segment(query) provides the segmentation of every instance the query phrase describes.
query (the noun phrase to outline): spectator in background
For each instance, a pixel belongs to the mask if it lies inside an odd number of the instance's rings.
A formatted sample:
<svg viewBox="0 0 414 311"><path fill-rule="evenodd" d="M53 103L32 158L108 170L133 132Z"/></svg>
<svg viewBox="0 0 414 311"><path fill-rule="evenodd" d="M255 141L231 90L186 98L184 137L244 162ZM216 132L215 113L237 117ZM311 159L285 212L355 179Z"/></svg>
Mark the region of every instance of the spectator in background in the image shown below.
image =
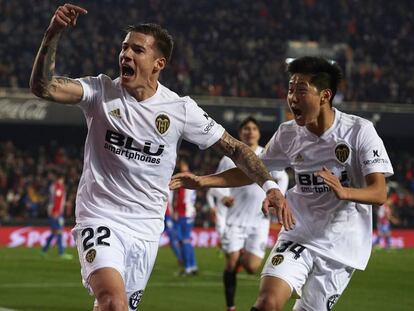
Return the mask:
<svg viewBox="0 0 414 311"><path fill-rule="evenodd" d="M113 60L116 56L119 40L119 30L126 24L132 24L139 20L150 20L163 25L174 34L180 54L174 57L169 70L164 73L163 82L179 93L216 96L285 97L286 85L280 60L288 56L287 41L292 40L337 43L347 44L345 55L340 56L342 67L346 68L348 84L343 91L346 101L375 101L413 103L414 75L413 26L411 1L312 1L311 5L301 1L261 1L217 0L181 1L178 7L174 1L144 1L138 8L132 0L122 1L130 8L126 11L117 1L88 0L87 4L91 18L81 21L84 32L75 31L67 34L74 49L65 49L68 43L63 43L62 56L67 62L58 64L57 70L61 75L74 76L87 76L94 72L102 72L113 77L116 70ZM54 8L56 2L45 0L37 0L35 6L26 6L22 0L0 1L0 41L4 46L0 51L0 86L27 88L30 68L38 42L43 32L42 25ZM16 50L21 51L18 62L14 61ZM159 12L175 12L166 16Z"/></svg>

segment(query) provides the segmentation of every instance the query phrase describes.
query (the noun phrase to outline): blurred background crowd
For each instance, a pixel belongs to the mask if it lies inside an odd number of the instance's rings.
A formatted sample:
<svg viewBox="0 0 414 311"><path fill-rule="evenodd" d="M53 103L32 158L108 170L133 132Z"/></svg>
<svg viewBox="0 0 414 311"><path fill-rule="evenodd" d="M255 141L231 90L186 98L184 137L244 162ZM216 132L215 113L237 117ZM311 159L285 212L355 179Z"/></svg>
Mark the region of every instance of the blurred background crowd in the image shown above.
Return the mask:
<svg viewBox="0 0 414 311"><path fill-rule="evenodd" d="M66 214L67 218L73 218L76 192L82 168L83 148L75 145L62 147L53 141L48 145L44 145L22 148L15 145L10 141L0 143L0 223L19 222L23 223L36 224L38 220L47 217L47 206L49 202L49 187L57 173L64 173L65 181L67 191ZM389 195L392 203L394 216L397 220L394 225L398 227L414 227L414 159L407 153L396 153L390 152L391 162L394 163L395 175L389 179ZM193 172L200 174L210 174L214 172L220 159L216 152L210 149L198 152L189 146L181 150L182 154L192 161L190 166ZM213 220L210 209L205 199L205 190L198 190L197 195L196 207L197 213L196 226L209 227L214 226ZM291 184L295 183L291 179Z"/></svg>
<svg viewBox="0 0 414 311"><path fill-rule="evenodd" d="M284 97L286 92L283 61L286 55L287 42L297 40L318 42L322 47L340 43L346 46L338 60L346 71L347 83L342 86L342 95L346 101L363 101L413 103L414 83L414 38L413 34L414 6L413 1L361 0L286 0L282 1L264 0L254 1L232 0L201 0L197 1L177 0L151 0L147 1L125 0L90 0L74 2L88 9L89 14L79 19L78 25L74 30L64 34L59 46L57 68L58 74L76 77L104 73L116 78L118 71L117 60L121 41L124 35L122 30L126 25L143 22L157 22L167 28L175 38L176 47L170 67L163 75L162 81L172 89L182 94L262 97L267 98ZM0 2L0 85L15 88L27 88L34 57L53 12L62 1L38 0L28 5L26 0L1 1Z"/></svg>

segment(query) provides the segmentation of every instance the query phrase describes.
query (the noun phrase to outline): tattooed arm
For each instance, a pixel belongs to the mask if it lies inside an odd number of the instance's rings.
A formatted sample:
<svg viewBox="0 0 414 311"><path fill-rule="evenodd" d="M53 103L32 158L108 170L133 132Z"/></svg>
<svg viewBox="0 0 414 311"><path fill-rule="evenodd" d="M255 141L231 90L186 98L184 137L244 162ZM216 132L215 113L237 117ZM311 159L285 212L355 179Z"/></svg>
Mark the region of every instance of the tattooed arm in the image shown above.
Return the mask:
<svg viewBox="0 0 414 311"><path fill-rule="evenodd" d="M252 150L248 146L237 140L225 132L219 141L213 145L215 149L232 159L238 167L223 172L218 174L203 176L199 176L189 173L181 173L172 177L170 184L172 190L182 187L193 189L204 187L235 187L247 185L254 182L263 187L266 193L266 197L262 205L262 212L267 215L271 206L275 209L278 220L287 230L293 229L295 221L292 212L287 206L283 195L278 188L277 183L272 183L273 179L262 162Z"/></svg>
<svg viewBox="0 0 414 311"><path fill-rule="evenodd" d="M261 186L268 180L273 180L262 161L257 156L247 145L232 137L229 133L225 132L219 141L213 145L213 148L219 152L231 158L238 168L231 169L216 175L219 179L212 181L215 182L219 182L226 183L221 187L231 187L248 185L254 182Z"/></svg>
<svg viewBox="0 0 414 311"><path fill-rule="evenodd" d="M69 4L65 4L57 9L45 34L35 60L30 79L30 89L36 96L53 101L66 104L76 104L81 100L83 93L83 88L79 82L70 78L54 76L55 70L55 61L58 42L61 34L63 30L71 26L75 26L79 14L87 14L86 10L77 6Z"/></svg>

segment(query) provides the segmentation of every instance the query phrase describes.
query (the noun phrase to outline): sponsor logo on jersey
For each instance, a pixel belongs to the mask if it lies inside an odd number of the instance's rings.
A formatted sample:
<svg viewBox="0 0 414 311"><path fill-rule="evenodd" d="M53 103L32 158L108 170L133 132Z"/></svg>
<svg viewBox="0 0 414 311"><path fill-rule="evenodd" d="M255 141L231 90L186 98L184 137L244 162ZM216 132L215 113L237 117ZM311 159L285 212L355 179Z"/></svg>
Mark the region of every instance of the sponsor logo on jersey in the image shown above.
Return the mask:
<svg viewBox="0 0 414 311"><path fill-rule="evenodd" d="M209 133L209 132L215 124L215 121L213 120L211 120L206 126L203 130L203 131L205 134Z"/></svg>
<svg viewBox="0 0 414 311"><path fill-rule="evenodd" d="M274 256L273 257L271 261L274 266L276 266L280 264L284 261L284 256L280 254L278 254Z"/></svg>
<svg viewBox="0 0 414 311"><path fill-rule="evenodd" d="M344 143L340 143L336 145L335 150L335 155L337 160L341 163L345 163L349 157L350 153L350 148Z"/></svg>
<svg viewBox="0 0 414 311"><path fill-rule="evenodd" d="M373 149L372 152L372 159L368 159L362 162L365 165L382 164L389 164L389 162L387 159L383 158L382 159L382 154L380 149Z"/></svg>
<svg viewBox="0 0 414 311"><path fill-rule="evenodd" d="M325 183L322 177L317 176L313 173L298 173L297 176L297 182L301 191L305 193L321 193L330 192L331 188ZM342 185L348 187L350 182L349 181L348 174L346 170L339 172L340 175L339 180Z"/></svg>
<svg viewBox="0 0 414 311"><path fill-rule="evenodd" d="M88 263L92 263L94 260L96 256L96 250L94 249L90 249L85 256L85 258Z"/></svg>
<svg viewBox="0 0 414 311"><path fill-rule="evenodd" d="M115 118L119 118L120 120L121 116L120 110L119 108L114 110L113 110L108 113L109 115L115 117Z"/></svg>
<svg viewBox="0 0 414 311"><path fill-rule="evenodd" d="M155 125L158 131L161 135L165 134L168 130L170 126L170 120L166 113L162 113L158 115L157 116L155 120Z"/></svg>
<svg viewBox="0 0 414 311"><path fill-rule="evenodd" d="M131 294L131 295L129 299L129 307L134 310L137 310L139 304L142 298L144 291L145 290L139 290Z"/></svg>
<svg viewBox="0 0 414 311"><path fill-rule="evenodd" d="M339 298L340 295L336 294L331 296L330 296L327 301L327 311L329 311L333 310L333 308L335 304Z"/></svg>
<svg viewBox="0 0 414 311"><path fill-rule="evenodd" d="M145 141L143 147L139 146L139 145L133 138L125 136L119 133L109 130L107 130L105 137L105 143L104 148L108 150L117 155L123 156L130 160L137 160L154 164L160 164L160 157L163 153L166 145L157 145L149 141Z"/></svg>

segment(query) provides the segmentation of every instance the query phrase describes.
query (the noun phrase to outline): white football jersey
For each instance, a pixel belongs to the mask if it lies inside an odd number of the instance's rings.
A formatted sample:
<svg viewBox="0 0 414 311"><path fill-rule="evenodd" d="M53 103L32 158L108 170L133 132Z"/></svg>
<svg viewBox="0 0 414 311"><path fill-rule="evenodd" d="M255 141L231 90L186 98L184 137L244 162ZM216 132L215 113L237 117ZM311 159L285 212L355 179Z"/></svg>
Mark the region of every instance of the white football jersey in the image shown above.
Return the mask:
<svg viewBox="0 0 414 311"><path fill-rule="evenodd" d="M176 163L177 151L182 139L189 141L204 149L218 141L224 133L224 128L212 119L189 97L181 97L159 83L155 95L139 103L121 85L119 79L113 80L103 74L96 77L86 77L79 80L83 88L83 96L79 105L85 114L88 130L85 146L83 171L78 188L76 203L76 222L82 224L104 222L145 240L158 241L163 228L163 222L169 190L168 185Z"/></svg>
<svg viewBox="0 0 414 311"><path fill-rule="evenodd" d="M226 221L226 225L251 226L255 226L259 225L261 221L269 221L269 219L264 216L261 210L262 204L265 197L265 193L261 187L255 183L250 185L233 188L229 188L230 196L234 198L234 205L227 210ZM232 160L226 156L221 159L219 167L220 167L222 171L237 167ZM263 151L263 147L258 146L255 151L256 155L258 155Z"/></svg>
<svg viewBox="0 0 414 311"><path fill-rule="evenodd" d="M366 186L365 176L372 173L383 173L387 176L393 175L393 169L383 143L371 122L360 117L343 113L335 109L335 119L333 125L320 137L308 131L306 127L299 127L294 120L282 123L267 145L261 157L268 169L272 170L292 167L295 172L296 186L290 189L287 194L287 201L293 212L296 222L295 228L290 231L282 231L279 238L300 243L324 256L358 269L365 269L371 252L372 224L372 207L369 205L337 199L334 193L323 181L320 177L316 177L314 173L326 167L336 175L344 186L359 188Z"/></svg>

